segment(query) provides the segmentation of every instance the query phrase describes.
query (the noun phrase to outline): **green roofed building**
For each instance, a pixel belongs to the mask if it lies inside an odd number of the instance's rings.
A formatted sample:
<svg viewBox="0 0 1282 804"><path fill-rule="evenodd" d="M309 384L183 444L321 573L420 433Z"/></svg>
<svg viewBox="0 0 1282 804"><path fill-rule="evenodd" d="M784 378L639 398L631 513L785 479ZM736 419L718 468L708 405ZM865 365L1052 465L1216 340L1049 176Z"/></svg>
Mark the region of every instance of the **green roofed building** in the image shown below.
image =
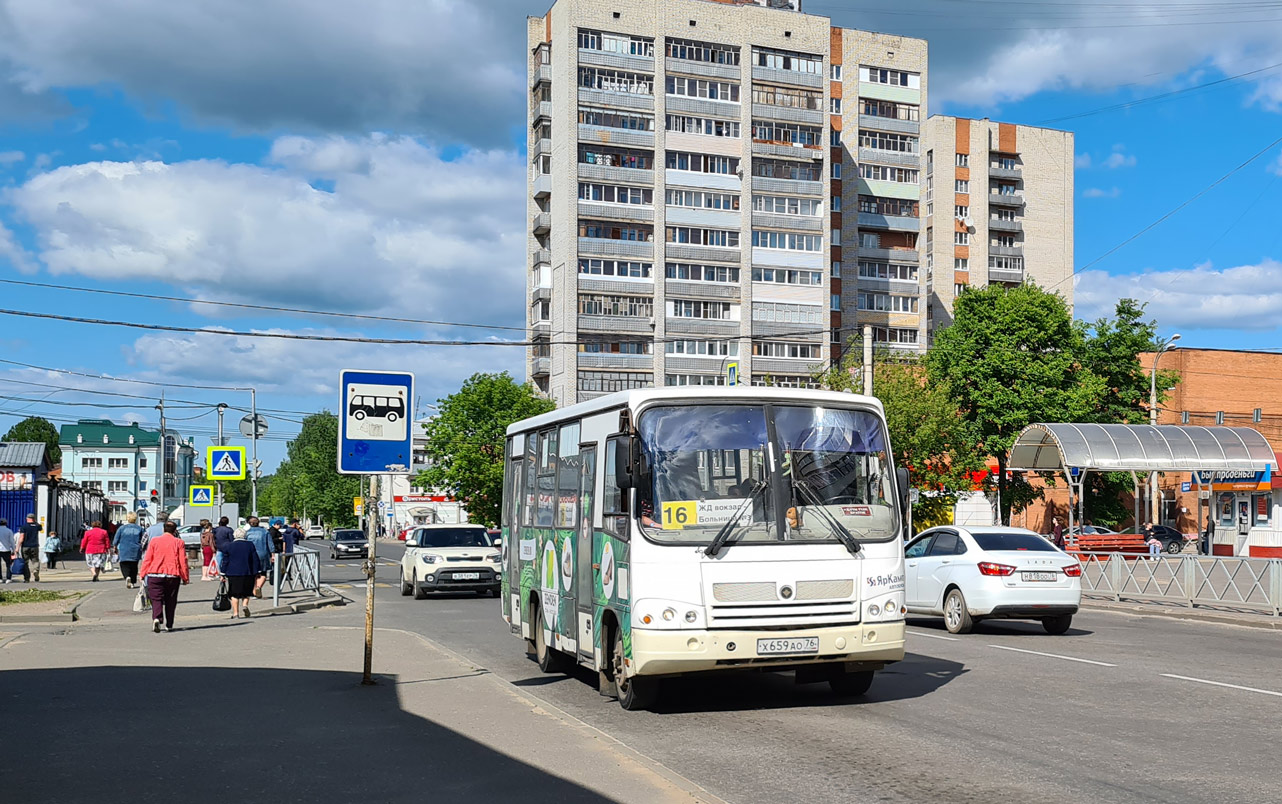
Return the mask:
<svg viewBox="0 0 1282 804"><path fill-rule="evenodd" d="M59 442L63 452L62 475L64 480L100 490L108 497L112 519L123 519L125 513L134 510L149 521L154 521L162 492L167 510L184 502L193 479L197 451L194 445L170 427L165 432L162 489L161 433L145 429L135 423L118 424L106 419L81 419L76 424L61 426Z"/></svg>

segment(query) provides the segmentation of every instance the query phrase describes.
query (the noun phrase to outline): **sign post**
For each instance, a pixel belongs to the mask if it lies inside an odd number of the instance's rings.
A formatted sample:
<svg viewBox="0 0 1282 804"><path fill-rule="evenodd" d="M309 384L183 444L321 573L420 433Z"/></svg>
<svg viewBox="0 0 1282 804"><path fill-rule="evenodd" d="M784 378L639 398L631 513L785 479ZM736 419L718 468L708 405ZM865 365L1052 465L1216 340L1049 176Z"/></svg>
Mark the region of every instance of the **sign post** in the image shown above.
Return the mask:
<svg viewBox="0 0 1282 804"><path fill-rule="evenodd" d="M341 474L369 476L368 497L361 505L363 511L372 513L377 497L375 490L375 476L379 474L408 474L412 461L412 408L414 378L412 373L352 370L348 369L340 372L340 391L337 470ZM372 669L377 532L380 518L371 514L366 518L368 554L364 569L367 580L366 621L362 685L373 685Z"/></svg>

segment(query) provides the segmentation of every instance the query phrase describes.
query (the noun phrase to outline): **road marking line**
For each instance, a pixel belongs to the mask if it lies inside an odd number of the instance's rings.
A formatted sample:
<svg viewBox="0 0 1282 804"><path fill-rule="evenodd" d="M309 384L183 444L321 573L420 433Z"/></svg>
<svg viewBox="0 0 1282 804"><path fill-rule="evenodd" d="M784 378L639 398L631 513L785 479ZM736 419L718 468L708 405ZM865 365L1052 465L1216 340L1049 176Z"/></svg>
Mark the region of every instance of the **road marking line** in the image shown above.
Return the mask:
<svg viewBox="0 0 1282 804"><path fill-rule="evenodd" d="M1266 690L1227 683L1172 674L1158 674L1164 677L1228 688L1259 693L1278 697L1282 697L1282 692Z"/></svg>
<svg viewBox="0 0 1282 804"><path fill-rule="evenodd" d="M990 645L988 647L1004 650L1053 658L1108 667L1117 667L1117 665L1109 663L1067 656L1004 646Z"/></svg>
<svg viewBox="0 0 1282 804"><path fill-rule="evenodd" d="M907 633L911 635L938 639L950 641L959 641L958 638L943 636L941 635L909 630Z"/></svg>

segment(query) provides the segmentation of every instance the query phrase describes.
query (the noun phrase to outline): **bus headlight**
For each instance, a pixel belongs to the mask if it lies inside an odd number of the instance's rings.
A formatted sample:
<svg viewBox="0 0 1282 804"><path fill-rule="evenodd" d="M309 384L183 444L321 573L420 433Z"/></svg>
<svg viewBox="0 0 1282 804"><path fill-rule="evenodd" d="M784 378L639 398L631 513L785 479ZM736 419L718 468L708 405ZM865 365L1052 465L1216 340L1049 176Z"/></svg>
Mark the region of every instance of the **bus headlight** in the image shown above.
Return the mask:
<svg viewBox="0 0 1282 804"><path fill-rule="evenodd" d="M666 630L699 629L706 627L702 606L680 601L650 598L636 601L632 607L634 627Z"/></svg>

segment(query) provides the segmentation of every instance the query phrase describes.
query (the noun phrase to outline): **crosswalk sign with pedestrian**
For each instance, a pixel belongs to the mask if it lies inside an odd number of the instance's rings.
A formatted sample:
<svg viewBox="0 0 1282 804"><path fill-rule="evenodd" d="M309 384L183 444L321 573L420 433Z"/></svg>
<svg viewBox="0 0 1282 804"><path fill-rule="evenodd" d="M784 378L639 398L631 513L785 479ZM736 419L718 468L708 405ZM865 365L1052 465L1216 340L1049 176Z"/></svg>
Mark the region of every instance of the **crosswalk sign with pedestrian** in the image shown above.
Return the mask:
<svg viewBox="0 0 1282 804"><path fill-rule="evenodd" d="M189 491L189 505L196 507L212 507L214 503L214 487L206 485L192 485Z"/></svg>
<svg viewBox="0 0 1282 804"><path fill-rule="evenodd" d="M246 477L245 447L210 446L207 452L207 477L212 480L240 480Z"/></svg>

